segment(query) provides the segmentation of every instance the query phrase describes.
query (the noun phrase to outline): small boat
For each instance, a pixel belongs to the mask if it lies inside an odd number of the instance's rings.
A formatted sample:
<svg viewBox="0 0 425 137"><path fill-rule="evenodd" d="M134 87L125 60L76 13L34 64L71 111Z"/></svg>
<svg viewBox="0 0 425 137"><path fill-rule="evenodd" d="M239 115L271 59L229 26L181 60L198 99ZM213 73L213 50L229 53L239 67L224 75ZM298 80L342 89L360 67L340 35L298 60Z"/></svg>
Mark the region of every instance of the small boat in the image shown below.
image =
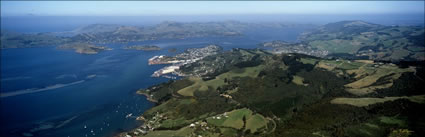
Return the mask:
<svg viewBox="0 0 425 137"><path fill-rule="evenodd" d="M127 115L126 114L126 118L133 116L132 115L132 113L131 113Z"/></svg>

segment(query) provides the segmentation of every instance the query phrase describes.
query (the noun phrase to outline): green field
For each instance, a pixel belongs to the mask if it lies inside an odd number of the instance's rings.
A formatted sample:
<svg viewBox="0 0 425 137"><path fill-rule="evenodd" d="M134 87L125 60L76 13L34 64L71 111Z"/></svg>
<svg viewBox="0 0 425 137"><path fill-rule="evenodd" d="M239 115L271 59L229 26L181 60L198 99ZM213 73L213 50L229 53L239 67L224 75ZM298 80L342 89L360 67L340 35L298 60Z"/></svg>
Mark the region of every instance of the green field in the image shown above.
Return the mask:
<svg viewBox="0 0 425 137"><path fill-rule="evenodd" d="M242 129L244 125L244 121L243 120L245 116L245 122L246 120L245 126L245 130L249 129L251 133L253 133L257 131L257 129L267 126L268 120L263 116L259 114L255 114L250 110L246 108L242 108L244 109L238 109L227 113L226 116L220 116L219 115L220 119L217 119L217 117L211 117L207 118L207 122L218 127L228 127L238 129Z"/></svg>
<svg viewBox="0 0 425 137"><path fill-rule="evenodd" d="M243 126L243 117L249 118L250 116L251 118L252 112L248 109L244 108L244 109L233 110L227 114L228 117L221 116L220 119L215 119L211 117L209 118L207 118L207 122L216 126L223 127L231 127L237 129L241 129Z"/></svg>
<svg viewBox="0 0 425 137"><path fill-rule="evenodd" d="M299 76L293 76L293 78L292 82L298 85L304 86L308 86L302 82L305 81L303 80L305 79Z"/></svg>
<svg viewBox="0 0 425 137"><path fill-rule="evenodd" d="M258 73L262 70L264 66L260 65L261 66L249 67L241 69L235 69L229 72L228 72L221 74L214 79L206 81L205 81L198 77L192 77L188 79L194 83L194 84L191 85L176 92L184 96L193 96L195 91L206 91L209 89L207 88L217 89L217 87L225 85L224 81L226 80L224 79L231 79L237 77L254 77L258 76Z"/></svg>
<svg viewBox="0 0 425 137"><path fill-rule="evenodd" d="M148 134L139 136L142 137L186 137L191 136L193 131L194 131L194 129L187 126L187 127L182 128L178 130L164 130L152 132L148 132Z"/></svg>
<svg viewBox="0 0 425 137"><path fill-rule="evenodd" d="M410 101L418 103L424 103L425 101L425 95L420 95L416 96L412 96L406 97L407 96L399 97L393 97L375 98L336 98L332 100L331 101L332 104L345 104L354 106L359 107L363 107L378 103L383 103L388 101L392 101L400 99L407 99Z"/></svg>
<svg viewBox="0 0 425 137"><path fill-rule="evenodd" d="M247 120L246 125L246 129L251 131L251 133L255 133L257 130L258 129L262 127L266 127L267 125L267 121L268 123L267 119L265 119L262 115L256 114L252 116L248 119Z"/></svg>

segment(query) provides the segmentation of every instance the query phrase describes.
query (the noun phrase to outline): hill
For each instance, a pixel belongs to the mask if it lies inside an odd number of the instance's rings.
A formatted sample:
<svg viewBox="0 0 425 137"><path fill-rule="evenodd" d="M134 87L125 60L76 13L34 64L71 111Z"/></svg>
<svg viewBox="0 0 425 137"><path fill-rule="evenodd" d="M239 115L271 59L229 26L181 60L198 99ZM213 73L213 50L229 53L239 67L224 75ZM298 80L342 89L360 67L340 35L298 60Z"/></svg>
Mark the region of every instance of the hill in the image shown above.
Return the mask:
<svg viewBox="0 0 425 137"><path fill-rule="evenodd" d="M61 44L67 41L65 40L67 39L62 39L61 37L50 35L46 33L28 34L21 33L8 31L3 31L2 29L0 40L1 38L1 43L0 47L1 49L14 48L23 48L36 47L51 46Z"/></svg>
<svg viewBox="0 0 425 137"><path fill-rule="evenodd" d="M425 52L424 33L425 29L423 27L411 26L386 26L368 23L361 21L345 21L341 22L331 23L321 27L314 31L303 34L300 38L301 41L308 43L311 47L323 50L329 51L330 55L336 57L340 55L351 56L354 58L363 58L375 60L397 61L402 60L421 61L425 60Z"/></svg>
<svg viewBox="0 0 425 137"><path fill-rule="evenodd" d="M385 136L399 135L424 136L424 121L423 117L424 113L420 109L424 107L425 94L422 90L424 81L423 66L402 68L390 63L379 63L368 60L331 60L300 54L271 54L262 50L235 49L217 54L208 56L194 63L183 65L179 71L187 77L139 90L138 93L146 95L149 99L158 103L155 107L147 111L139 119L145 119L144 125L132 131L120 135L129 134L133 136L208 136L289 136L293 137L318 136Z"/></svg>

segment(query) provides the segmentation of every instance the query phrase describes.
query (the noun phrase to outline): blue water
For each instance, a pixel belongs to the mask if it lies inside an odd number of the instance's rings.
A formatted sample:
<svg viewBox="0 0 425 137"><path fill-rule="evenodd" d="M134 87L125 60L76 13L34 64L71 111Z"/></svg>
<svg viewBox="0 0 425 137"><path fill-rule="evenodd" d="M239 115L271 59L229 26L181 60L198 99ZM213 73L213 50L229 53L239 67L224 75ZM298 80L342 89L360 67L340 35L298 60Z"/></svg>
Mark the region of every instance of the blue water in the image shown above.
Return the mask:
<svg viewBox="0 0 425 137"><path fill-rule="evenodd" d="M94 136L111 136L117 133L137 127L142 124L133 117L126 118L126 115L132 113L134 117L140 115L145 111L155 105L142 96L135 94L136 89L144 88L170 80L165 78L153 78L149 75L166 65L155 65L149 66L147 60L156 55L173 55L183 51L188 48L204 47L208 44L217 44L228 50L235 48L258 48L259 43L272 40L296 41L296 36L307 28L278 30L259 30L248 32L244 36L221 38L223 37L203 38L197 38L182 40L162 40L128 43L130 44L104 44L114 49L110 51L104 51L94 55L88 55L78 54L69 50L59 50L54 47L11 49L1 50L1 94L25 90L44 89L48 87L63 84L60 88L13 96L2 97L0 107L1 111L0 116L2 127L0 131L2 137L8 137L21 136L25 133L30 133L36 136L50 137L65 136L75 137ZM164 50L156 51L146 51L124 50L120 47L135 44L151 44L160 46ZM177 48L177 53L168 53L168 48ZM67 85L74 82L78 84ZM87 78L94 75L94 78Z"/></svg>
<svg viewBox="0 0 425 137"><path fill-rule="evenodd" d="M24 132L40 127L40 125L51 125L58 126L68 119L73 118L70 122L61 127L37 132L41 136L83 136L91 132L86 131L93 129L95 134L103 136L111 135L120 129L128 129L138 125L138 122L133 119L126 119L125 116L131 112L135 115L139 115L148 108L152 107L152 103L146 101L145 97L134 94L137 89L141 88L145 88L151 85L167 81L167 79L161 78L153 78L149 77L153 72L161 67L160 65L156 66L147 66L147 59L157 54L162 54L163 51L143 52L144 51L121 50L120 49L102 52L96 55L85 55L77 54L72 51L63 51L51 47L45 48L10 49L2 50L1 89L2 93L34 88L43 88L50 85L71 83L77 81L84 80L83 83L51 90L42 91L37 93L25 94L1 98L1 117L2 125L8 125L2 128L2 136L18 135ZM85 78L90 75L96 75L96 77L89 79ZM85 124L88 129L83 129Z"/></svg>

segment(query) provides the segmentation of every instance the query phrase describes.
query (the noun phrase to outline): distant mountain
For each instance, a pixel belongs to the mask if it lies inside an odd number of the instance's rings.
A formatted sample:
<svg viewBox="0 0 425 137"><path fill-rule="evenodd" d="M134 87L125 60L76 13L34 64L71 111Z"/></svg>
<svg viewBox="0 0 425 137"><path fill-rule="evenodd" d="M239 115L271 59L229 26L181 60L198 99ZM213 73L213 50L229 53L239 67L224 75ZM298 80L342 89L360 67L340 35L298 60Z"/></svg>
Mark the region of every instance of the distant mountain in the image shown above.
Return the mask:
<svg viewBox="0 0 425 137"><path fill-rule="evenodd" d="M180 39L204 37L227 36L238 36L242 35L241 30L249 27L244 23L230 21L228 22L216 22L200 23L196 22L192 23L183 23L167 21L154 26L144 27L107 24L94 24L78 28L72 31L31 34L17 33L2 30L1 35L2 44L0 48L13 48L36 47L52 45L59 45L68 42L97 43L124 43L129 42L150 40L167 39Z"/></svg>
<svg viewBox="0 0 425 137"><path fill-rule="evenodd" d="M15 32L5 31L1 30L1 43L0 47L1 49L10 48L20 48L37 47L48 46L57 45L66 42L67 40L60 37L51 35L47 33L27 34Z"/></svg>
<svg viewBox="0 0 425 137"><path fill-rule="evenodd" d="M244 23L236 21L212 22L191 22L187 23L168 21L152 26L129 26L110 24L94 24L81 27L71 31L42 33L38 34L17 34L2 32L2 42L7 43L1 47L4 48L36 47L50 45L57 45L64 44L67 42L76 42L97 44L112 43L124 43L150 40L169 39L181 39L207 37L230 37L241 36L248 31L260 29L277 29L294 27L298 25L291 25L280 23ZM30 43L27 39L33 39ZM34 39L40 42L33 42ZM15 38L10 39L11 37Z"/></svg>
<svg viewBox="0 0 425 137"><path fill-rule="evenodd" d="M334 33L338 33L342 32L345 34L352 34L359 33L372 30L377 29L384 27L383 25L374 24L362 21L342 21L340 22L330 23L320 27L318 30L323 33L323 32Z"/></svg>
<svg viewBox="0 0 425 137"><path fill-rule="evenodd" d="M77 34L88 33L94 33L111 32L115 31L119 28L123 26L120 25L110 24L92 24L87 26L81 27L72 31L73 32Z"/></svg>
<svg viewBox="0 0 425 137"><path fill-rule="evenodd" d="M141 41L149 40L166 39L181 39L203 37L226 36L237 36L242 35L240 31L240 27L244 27L242 23L226 22L195 23L182 23L166 21L154 26L148 27L122 26L98 25L91 25L77 31L75 32L84 32L86 33L81 33L71 38L76 41L80 41L98 43L122 42ZM103 28L108 28L106 32ZM99 31L100 28L104 31Z"/></svg>

